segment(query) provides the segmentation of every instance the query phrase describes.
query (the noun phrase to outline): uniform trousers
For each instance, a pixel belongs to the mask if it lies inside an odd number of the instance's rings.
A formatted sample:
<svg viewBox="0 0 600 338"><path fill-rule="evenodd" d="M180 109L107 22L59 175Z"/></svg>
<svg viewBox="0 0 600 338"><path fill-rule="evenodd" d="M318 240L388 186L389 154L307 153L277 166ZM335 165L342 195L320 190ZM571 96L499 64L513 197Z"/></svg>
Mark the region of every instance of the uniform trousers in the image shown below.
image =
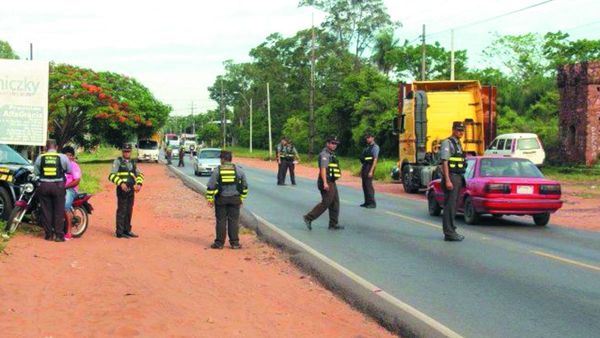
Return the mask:
<svg viewBox="0 0 600 338"><path fill-rule="evenodd" d="M40 202L40 206L41 210L40 219L42 225L45 231L46 237L50 237L54 233L58 239L64 237L65 224L64 220L65 197L66 191L64 182L41 182L38 188L38 195Z"/></svg>
<svg viewBox="0 0 600 338"><path fill-rule="evenodd" d="M126 192L122 190L118 185L116 190L118 205L116 216L116 235L122 235L131 232L131 223L133 208L134 205L135 193L132 186L130 190Z"/></svg>
<svg viewBox="0 0 600 338"><path fill-rule="evenodd" d="M322 215L326 210L329 210L329 227L338 225L338 220L340 208L339 196L336 184L335 182L328 182L329 190L325 190L322 179L319 177L317 184L319 190L321 194L322 198L321 202L314 207L305 217L309 220L312 221L316 219Z"/></svg>
<svg viewBox="0 0 600 338"><path fill-rule="evenodd" d="M228 196L230 197L217 196L215 202L216 232L216 236L215 243L222 245L225 243L226 237L226 233L229 237L230 245L239 244L239 220L241 204L240 195L237 196Z"/></svg>

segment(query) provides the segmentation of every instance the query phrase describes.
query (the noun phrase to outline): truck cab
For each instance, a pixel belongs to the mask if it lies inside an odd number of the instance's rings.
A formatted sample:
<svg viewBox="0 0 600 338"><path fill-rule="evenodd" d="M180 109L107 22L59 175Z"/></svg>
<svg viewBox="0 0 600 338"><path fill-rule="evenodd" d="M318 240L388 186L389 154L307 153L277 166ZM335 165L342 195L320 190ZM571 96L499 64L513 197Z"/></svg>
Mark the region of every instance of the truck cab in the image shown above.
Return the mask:
<svg viewBox="0 0 600 338"><path fill-rule="evenodd" d="M434 179L441 177L441 172L439 168L441 161L439 152L442 141L451 135L453 121L462 121L465 126L465 137L461 140L464 152L471 155L483 155L487 143L495 137L496 120L495 103L495 88L490 86L482 87L478 81L423 81L410 84L401 83L399 87L399 100L398 115L394 120L394 132L398 135L399 147L399 159L398 164L393 173L396 177L401 178L405 191L409 193L415 193L424 188Z"/></svg>

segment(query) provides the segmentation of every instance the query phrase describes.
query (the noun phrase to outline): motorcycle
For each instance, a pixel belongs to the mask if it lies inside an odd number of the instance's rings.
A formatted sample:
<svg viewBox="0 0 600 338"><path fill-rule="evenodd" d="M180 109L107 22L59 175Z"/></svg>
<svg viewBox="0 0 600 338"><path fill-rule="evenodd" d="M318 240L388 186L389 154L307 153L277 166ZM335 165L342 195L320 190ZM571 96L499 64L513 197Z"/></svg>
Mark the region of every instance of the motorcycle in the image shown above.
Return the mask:
<svg viewBox="0 0 600 338"><path fill-rule="evenodd" d="M22 223L28 223L33 225L40 226L40 212L41 212L39 199L36 195L37 188L39 187L39 179L35 175L25 168L20 168L14 175L14 184L19 187L20 197L16 202L4 230L6 236L14 233ZM89 216L92 212L93 208L89 201L93 195L85 193L79 193L76 197L72 205L73 219L71 231L73 237L81 237L87 229L89 224Z"/></svg>

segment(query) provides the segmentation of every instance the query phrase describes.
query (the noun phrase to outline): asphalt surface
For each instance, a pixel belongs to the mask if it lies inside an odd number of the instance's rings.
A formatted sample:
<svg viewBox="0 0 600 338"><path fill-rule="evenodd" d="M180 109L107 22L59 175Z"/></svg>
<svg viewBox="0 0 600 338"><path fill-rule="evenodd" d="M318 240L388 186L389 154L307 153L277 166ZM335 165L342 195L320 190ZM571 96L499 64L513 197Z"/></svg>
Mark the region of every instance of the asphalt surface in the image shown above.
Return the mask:
<svg viewBox="0 0 600 338"><path fill-rule="evenodd" d="M467 238L461 243L444 242L441 227L441 217L428 216L426 202L385 195L377 195L378 209L365 209L357 206L363 202L361 190L340 186L341 210L340 222L346 230L333 231L327 230L328 220L327 212L313 223L313 231L308 231L301 219L320 199L315 180L297 178L297 186L277 186L275 173L245 167L251 189L245 207L336 262L465 337L600 337L600 233L572 230L554 226L536 227L530 217L501 219L483 218L482 225L468 226L458 217L458 231ZM186 159L187 167L179 169L194 178L191 163ZM196 177L205 185L209 177Z"/></svg>

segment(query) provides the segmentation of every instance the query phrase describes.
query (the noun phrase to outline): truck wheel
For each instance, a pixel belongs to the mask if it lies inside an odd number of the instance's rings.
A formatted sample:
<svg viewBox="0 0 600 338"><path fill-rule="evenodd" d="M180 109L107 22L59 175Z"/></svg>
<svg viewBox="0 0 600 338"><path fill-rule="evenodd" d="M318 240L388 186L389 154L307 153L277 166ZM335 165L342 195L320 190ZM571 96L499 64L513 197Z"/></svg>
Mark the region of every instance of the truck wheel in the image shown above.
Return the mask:
<svg viewBox="0 0 600 338"><path fill-rule="evenodd" d="M411 172L407 169L408 167L407 165L403 171L402 179L403 187L406 193L408 193L413 194L418 192L419 188L413 183L412 176Z"/></svg>
<svg viewBox="0 0 600 338"><path fill-rule="evenodd" d="M550 217L550 213L541 213L543 214L539 214L533 215L533 217L534 221L537 226L545 226L549 223Z"/></svg>
<svg viewBox="0 0 600 338"><path fill-rule="evenodd" d="M13 206L11 198L9 193L4 187L0 187L0 219L3 220L7 221L9 218L13 209Z"/></svg>
<svg viewBox="0 0 600 338"><path fill-rule="evenodd" d="M430 190L427 195L428 203L428 211L430 216L440 216L442 210L440 206L435 197L435 194L433 190Z"/></svg>
<svg viewBox="0 0 600 338"><path fill-rule="evenodd" d="M478 223L480 218L480 214L477 213L473 205L472 201L470 197L467 197L465 201L464 210L464 218L466 223L470 225L472 225Z"/></svg>

